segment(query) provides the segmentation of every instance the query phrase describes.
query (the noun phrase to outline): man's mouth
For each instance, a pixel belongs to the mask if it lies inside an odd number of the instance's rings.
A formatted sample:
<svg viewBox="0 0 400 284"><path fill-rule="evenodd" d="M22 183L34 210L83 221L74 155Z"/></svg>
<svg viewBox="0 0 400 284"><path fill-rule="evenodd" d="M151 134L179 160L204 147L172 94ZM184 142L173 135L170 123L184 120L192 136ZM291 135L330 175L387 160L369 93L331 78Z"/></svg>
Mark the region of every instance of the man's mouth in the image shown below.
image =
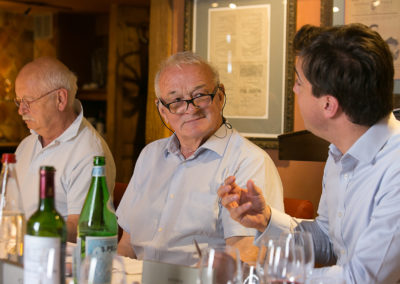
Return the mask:
<svg viewBox="0 0 400 284"><path fill-rule="evenodd" d="M196 117L186 120L185 123L190 123L198 120L204 118L203 116L199 117Z"/></svg>
<svg viewBox="0 0 400 284"><path fill-rule="evenodd" d="M34 119L32 117L28 116L22 116L22 119L25 121L34 121Z"/></svg>

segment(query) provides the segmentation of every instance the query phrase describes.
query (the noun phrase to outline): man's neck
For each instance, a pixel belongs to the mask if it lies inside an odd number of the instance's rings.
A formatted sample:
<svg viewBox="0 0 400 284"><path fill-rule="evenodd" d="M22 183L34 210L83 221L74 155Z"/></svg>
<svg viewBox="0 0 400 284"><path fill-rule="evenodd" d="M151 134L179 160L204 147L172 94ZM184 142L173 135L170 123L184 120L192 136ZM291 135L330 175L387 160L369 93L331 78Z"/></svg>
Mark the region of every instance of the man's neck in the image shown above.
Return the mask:
<svg viewBox="0 0 400 284"><path fill-rule="evenodd" d="M335 132L330 133L330 136L327 140L336 146L340 150L342 154L345 154L352 146L369 128L369 126L365 126L352 123L348 120L337 125Z"/></svg>
<svg viewBox="0 0 400 284"><path fill-rule="evenodd" d="M43 148L50 144L53 141L64 133L70 126L74 121L78 115L78 114L72 111L67 114L63 117L62 117L54 123L53 124L45 133L41 134L40 135L40 140Z"/></svg>

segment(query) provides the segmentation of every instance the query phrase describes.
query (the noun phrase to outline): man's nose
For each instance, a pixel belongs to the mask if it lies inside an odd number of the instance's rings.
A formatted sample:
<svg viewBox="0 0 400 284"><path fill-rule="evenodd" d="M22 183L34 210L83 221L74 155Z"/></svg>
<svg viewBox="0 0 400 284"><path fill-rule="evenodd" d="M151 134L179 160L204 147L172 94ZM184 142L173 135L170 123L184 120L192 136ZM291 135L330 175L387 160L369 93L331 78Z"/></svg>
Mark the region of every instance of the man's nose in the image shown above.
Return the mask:
<svg viewBox="0 0 400 284"><path fill-rule="evenodd" d="M23 115L27 113L28 112L28 108L22 103L21 103L18 108L18 114L22 116Z"/></svg>
<svg viewBox="0 0 400 284"><path fill-rule="evenodd" d="M195 112L200 108L196 106L195 105L193 101L189 101L187 107L186 112Z"/></svg>

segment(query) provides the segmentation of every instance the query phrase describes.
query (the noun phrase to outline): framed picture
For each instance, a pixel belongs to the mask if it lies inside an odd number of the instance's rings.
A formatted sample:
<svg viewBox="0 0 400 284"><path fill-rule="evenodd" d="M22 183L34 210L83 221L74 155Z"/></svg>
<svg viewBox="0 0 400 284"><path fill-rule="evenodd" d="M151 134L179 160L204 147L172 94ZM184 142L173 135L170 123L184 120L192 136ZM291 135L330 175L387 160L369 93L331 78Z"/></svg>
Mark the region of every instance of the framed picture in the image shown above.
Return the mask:
<svg viewBox="0 0 400 284"><path fill-rule="evenodd" d="M377 31L388 44L392 52L394 61L395 73L394 83L395 105L396 109L400 107L400 29L398 28L400 25L400 1L382 1L360 0L330 0L326 1L321 0L321 22L325 25L339 25L358 22L366 25Z"/></svg>
<svg viewBox="0 0 400 284"><path fill-rule="evenodd" d="M238 0L234 1L192 0L186 0L185 23L185 49L193 51L209 61L217 68L220 74L220 81L225 87L227 100L224 110L224 115L234 128L263 148L276 148L278 135L293 130L293 95L292 88L294 80L294 57L291 41L295 33L296 23L296 0L279 1L273 0Z"/></svg>

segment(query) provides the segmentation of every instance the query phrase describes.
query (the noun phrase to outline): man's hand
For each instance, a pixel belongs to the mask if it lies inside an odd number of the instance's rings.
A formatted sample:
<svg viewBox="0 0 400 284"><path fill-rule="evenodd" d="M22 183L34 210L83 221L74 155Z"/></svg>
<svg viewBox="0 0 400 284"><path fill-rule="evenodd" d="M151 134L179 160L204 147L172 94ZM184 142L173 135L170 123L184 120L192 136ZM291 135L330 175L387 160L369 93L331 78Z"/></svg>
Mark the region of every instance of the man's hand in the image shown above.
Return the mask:
<svg viewBox="0 0 400 284"><path fill-rule="evenodd" d="M235 182L235 176L229 176L218 190L218 195L221 199L222 204L229 212L232 218L244 226L250 228L254 228L261 232L265 230L269 222L271 214L270 207L266 205L261 189L256 186L253 181L249 180L247 183L247 189L240 188Z"/></svg>

